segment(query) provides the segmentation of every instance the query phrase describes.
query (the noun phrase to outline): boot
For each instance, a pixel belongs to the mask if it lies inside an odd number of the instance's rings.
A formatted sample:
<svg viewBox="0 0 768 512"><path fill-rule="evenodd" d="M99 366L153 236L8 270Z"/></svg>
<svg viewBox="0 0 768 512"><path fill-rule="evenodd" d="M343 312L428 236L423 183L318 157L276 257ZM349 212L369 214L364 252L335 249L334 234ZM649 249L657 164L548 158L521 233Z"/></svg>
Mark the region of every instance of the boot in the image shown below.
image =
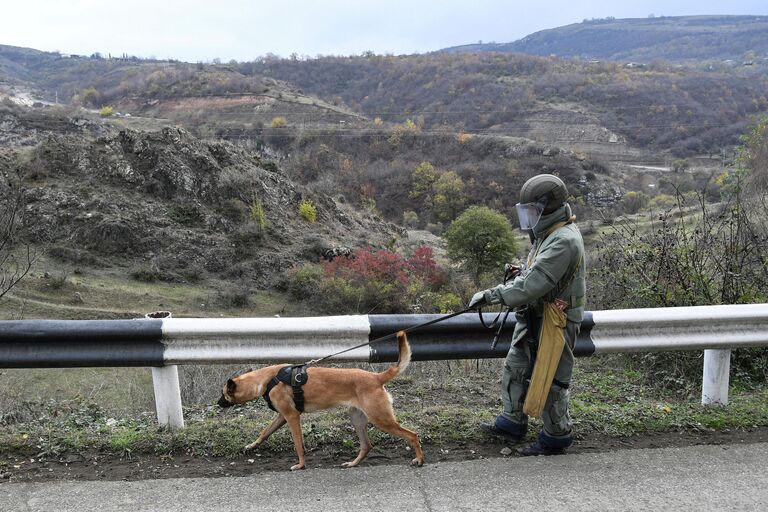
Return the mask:
<svg viewBox="0 0 768 512"><path fill-rule="evenodd" d="M516 423L501 415L498 415L493 423L481 423L479 426L480 430L488 434L502 439L508 442L515 443L521 442L525 437L527 430L527 425L523 425Z"/></svg>
<svg viewBox="0 0 768 512"><path fill-rule="evenodd" d="M543 456L564 454L566 449L573 443L573 434L571 433L564 436L555 437L548 434L543 429L539 435L537 441L518 450L518 454L522 456Z"/></svg>
<svg viewBox="0 0 768 512"><path fill-rule="evenodd" d="M517 450L518 454L522 456L538 456L559 455L565 453L565 448L553 448L547 447L543 445L537 440L537 441L528 445Z"/></svg>

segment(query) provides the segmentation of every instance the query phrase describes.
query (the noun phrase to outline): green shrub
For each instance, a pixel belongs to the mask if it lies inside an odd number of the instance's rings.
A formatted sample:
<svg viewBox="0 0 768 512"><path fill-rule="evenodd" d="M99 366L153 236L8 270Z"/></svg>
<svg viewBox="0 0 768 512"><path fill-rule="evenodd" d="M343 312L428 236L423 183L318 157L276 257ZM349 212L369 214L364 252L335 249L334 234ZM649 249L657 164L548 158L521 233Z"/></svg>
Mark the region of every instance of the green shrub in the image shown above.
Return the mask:
<svg viewBox="0 0 768 512"><path fill-rule="evenodd" d="M419 222L419 217L417 213L413 211L405 211L403 214L403 226L414 228L418 226Z"/></svg>
<svg viewBox="0 0 768 512"><path fill-rule="evenodd" d="M265 230L266 226L266 218L262 203L258 198L254 198L251 204L250 209L250 215L251 219L258 225L261 230Z"/></svg>
<svg viewBox="0 0 768 512"><path fill-rule="evenodd" d="M318 290L324 274L322 266L313 264L306 264L299 267L295 267L288 272L288 291L296 297L310 296Z"/></svg>
<svg viewBox="0 0 768 512"><path fill-rule="evenodd" d="M169 217L174 221L185 226L193 226L201 224L204 219L204 215L196 205L192 204L182 204L180 205L176 205L169 207L168 212Z"/></svg>
<svg viewBox="0 0 768 512"><path fill-rule="evenodd" d="M99 115L102 117L109 117L113 115L114 111L113 107L111 106L102 106L99 111Z"/></svg>
<svg viewBox="0 0 768 512"><path fill-rule="evenodd" d="M311 200L302 200L299 205L299 212L302 218L311 223L316 222L317 216L317 208Z"/></svg>

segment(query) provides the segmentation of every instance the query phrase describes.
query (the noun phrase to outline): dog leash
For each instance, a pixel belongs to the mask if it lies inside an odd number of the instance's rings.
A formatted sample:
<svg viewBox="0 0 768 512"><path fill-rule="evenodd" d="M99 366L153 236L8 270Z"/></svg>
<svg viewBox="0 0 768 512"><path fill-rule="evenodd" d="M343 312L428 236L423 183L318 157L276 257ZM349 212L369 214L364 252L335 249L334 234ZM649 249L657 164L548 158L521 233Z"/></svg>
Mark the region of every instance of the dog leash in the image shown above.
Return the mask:
<svg viewBox="0 0 768 512"><path fill-rule="evenodd" d="M350 348L345 349L335 353L316 359L311 360L305 363L307 366L316 364L325 360L350 351L385 340L395 335L399 332L407 333L417 329L423 328L449 319L468 312L474 308L466 308L466 309L440 317L424 323L409 327L409 328L394 332L369 341Z"/></svg>

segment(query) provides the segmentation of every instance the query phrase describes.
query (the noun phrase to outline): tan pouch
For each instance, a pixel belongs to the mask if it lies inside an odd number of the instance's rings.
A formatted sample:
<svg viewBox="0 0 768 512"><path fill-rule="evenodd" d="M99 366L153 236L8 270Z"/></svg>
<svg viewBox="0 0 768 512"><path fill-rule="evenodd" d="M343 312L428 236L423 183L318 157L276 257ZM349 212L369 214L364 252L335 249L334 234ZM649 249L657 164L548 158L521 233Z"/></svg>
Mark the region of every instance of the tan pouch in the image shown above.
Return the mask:
<svg viewBox="0 0 768 512"><path fill-rule="evenodd" d="M557 307L554 303L546 303L544 307L541 333L535 362L523 409L524 413L532 417L541 418L546 402L559 362L565 344L564 331L567 321L565 312Z"/></svg>

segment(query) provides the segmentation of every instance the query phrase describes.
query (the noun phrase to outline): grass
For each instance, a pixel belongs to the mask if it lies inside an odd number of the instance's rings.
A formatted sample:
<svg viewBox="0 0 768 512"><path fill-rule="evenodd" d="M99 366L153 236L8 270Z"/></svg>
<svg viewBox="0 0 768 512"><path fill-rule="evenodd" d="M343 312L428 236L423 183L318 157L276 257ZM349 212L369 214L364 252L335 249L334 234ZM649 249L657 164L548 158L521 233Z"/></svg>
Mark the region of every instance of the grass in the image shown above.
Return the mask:
<svg viewBox="0 0 768 512"><path fill-rule="evenodd" d="M185 409L186 428L177 432L157 426L150 402L144 411L119 413L113 405L138 400L137 395L122 394L127 375L104 384L103 394L65 398L62 393L47 401L7 403L0 420L0 452L61 454L94 451L122 456L140 454L232 457L241 454L243 449L271 419L273 413L260 401L224 410L213 405L219 386L211 385L209 397ZM743 388L732 392L728 407L702 407L697 397L682 396L642 384L636 371L617 367L616 360L595 359L577 361L572 400L572 415L578 436L632 437L667 432L702 432L731 429L752 429L768 426L768 390ZM407 374L389 384L399 420L405 427L417 430L425 444L440 447L466 443L488 442L477 429L477 422L490 420L499 412L498 375L502 361L481 361L478 368L471 364L437 362L412 364ZM307 450L330 448L353 450L358 442L343 408L303 416L302 422ZM262 448L271 452L291 452L293 448L288 429L280 429ZM50 390L65 379L52 373L62 370L34 370L40 382L48 371ZM371 437L374 444L393 442L389 436L371 428ZM529 438L533 439L541 426L540 420L532 420ZM144 396L150 396L149 372L144 369Z"/></svg>
<svg viewBox="0 0 768 512"><path fill-rule="evenodd" d="M136 454L187 454L195 456L237 456L273 415L261 402L223 411L214 406L222 380L234 370L230 367L180 367L187 428L178 432L156 426L150 371L146 368L14 369L0 370L0 453L55 454L95 451L122 456ZM577 436L632 437L666 432L747 429L768 427L768 391L736 380L731 386L730 404L723 408L702 407L696 394L700 378L683 388L671 389L649 383L646 376L619 356L580 359L575 366L571 409ZM195 282L140 282L117 269L83 271L45 260L39 270L14 289L14 300L0 303L0 318L17 318L20 304L24 303L24 318L132 318L157 309L169 309L177 316L269 316L292 313L289 302L278 293L251 292L246 307L227 306L216 300L221 292L220 283L210 278ZM478 422L491 420L500 410L499 382L502 360L481 361L412 363L407 373L389 384L400 422L419 433L425 443L438 446L469 442L487 443L476 427ZM307 415L302 421L308 450L332 446L352 450L358 441L342 409ZM283 428L270 439L264 449L276 452L293 451L289 430ZM370 434L375 444L393 442L390 437L373 429ZM534 438L542 423L534 419L528 436ZM81 303L71 302L75 291L83 298ZM42 274L50 268L49 278Z"/></svg>
<svg viewBox="0 0 768 512"><path fill-rule="evenodd" d="M214 278L198 276L185 282L144 281L131 278L129 269L116 268L84 271L58 262L42 260L37 266L36 270L14 288L13 292L0 301L0 319L38 318L57 319L107 319L140 317L149 312L160 310L170 310L176 317L257 316L289 315L295 309L293 302L279 293L248 289L248 300L236 307L221 302L220 297L224 294L231 293L231 284Z"/></svg>

